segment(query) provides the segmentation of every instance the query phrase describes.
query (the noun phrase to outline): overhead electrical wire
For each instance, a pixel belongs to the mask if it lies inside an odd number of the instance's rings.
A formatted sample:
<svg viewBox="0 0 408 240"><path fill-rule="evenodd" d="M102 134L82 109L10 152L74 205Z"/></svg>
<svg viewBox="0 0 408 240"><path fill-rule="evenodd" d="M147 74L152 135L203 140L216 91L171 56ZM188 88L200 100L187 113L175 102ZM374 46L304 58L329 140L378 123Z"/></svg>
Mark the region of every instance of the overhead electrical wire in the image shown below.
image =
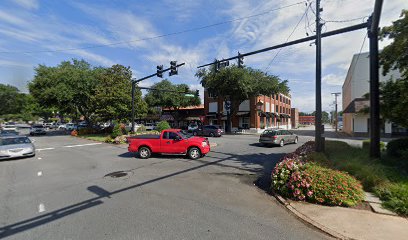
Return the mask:
<svg viewBox="0 0 408 240"><path fill-rule="evenodd" d="M150 37L125 41L116 42L105 44L93 45L81 47L70 48L51 50L26 51L0 51L0 54L18 54L43 53L62 52L66 52L85 49L99 48L112 46L125 44L137 42L157 39L181 34L196 31L213 27L230 23L260 16L268 14L272 12L276 11L295 6L301 4L305 3L305 1L301 1L295 3L276 8L263 12L256 14L229 20L212 24L194 28L184 30Z"/></svg>
<svg viewBox="0 0 408 240"><path fill-rule="evenodd" d="M307 3L307 6L305 11L299 20L290 34L287 38L285 42L286 43L287 43L294 33L306 15L308 11L311 6L311 3ZM273 62L279 54L281 52L282 48L279 48L275 55L268 64L267 66L264 70L264 72L268 72L267 71Z"/></svg>

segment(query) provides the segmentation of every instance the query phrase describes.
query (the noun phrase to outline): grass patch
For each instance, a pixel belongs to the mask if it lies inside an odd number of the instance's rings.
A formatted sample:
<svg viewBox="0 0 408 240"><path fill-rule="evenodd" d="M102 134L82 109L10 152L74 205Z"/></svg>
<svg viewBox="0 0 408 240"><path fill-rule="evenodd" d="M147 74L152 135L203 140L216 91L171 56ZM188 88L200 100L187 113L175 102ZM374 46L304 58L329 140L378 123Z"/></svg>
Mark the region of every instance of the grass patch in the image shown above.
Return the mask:
<svg viewBox="0 0 408 240"><path fill-rule="evenodd" d="M79 137L84 138L90 140L102 142L106 141L104 140L111 134L105 133L107 134L90 134L78 135Z"/></svg>
<svg viewBox="0 0 408 240"><path fill-rule="evenodd" d="M352 147L346 143L337 141L326 141L326 151L324 155L323 154L315 156L319 163L343 171L345 171L354 176L361 181L363 186L366 191L372 191L384 201L384 207L406 216L408 215L408 177L405 171L397 166L389 164L388 156L384 156L382 160L374 160L369 158L369 154L367 149ZM323 158L327 156L327 160Z"/></svg>

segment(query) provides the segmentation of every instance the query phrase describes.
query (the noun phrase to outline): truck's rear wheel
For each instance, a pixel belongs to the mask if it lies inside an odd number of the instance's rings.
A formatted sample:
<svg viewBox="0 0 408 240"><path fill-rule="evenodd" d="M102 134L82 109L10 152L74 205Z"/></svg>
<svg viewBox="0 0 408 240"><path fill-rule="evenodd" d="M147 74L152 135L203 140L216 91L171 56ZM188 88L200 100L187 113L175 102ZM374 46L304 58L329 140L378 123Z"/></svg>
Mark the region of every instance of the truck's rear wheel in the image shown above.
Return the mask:
<svg viewBox="0 0 408 240"><path fill-rule="evenodd" d="M150 157L151 155L151 150L147 147L140 147L138 153L139 151L139 155L141 159L146 159Z"/></svg>
<svg viewBox="0 0 408 240"><path fill-rule="evenodd" d="M199 158L200 158L201 154L201 153L200 149L196 147L191 147L193 148L190 148L188 152L188 156L190 159L195 160Z"/></svg>

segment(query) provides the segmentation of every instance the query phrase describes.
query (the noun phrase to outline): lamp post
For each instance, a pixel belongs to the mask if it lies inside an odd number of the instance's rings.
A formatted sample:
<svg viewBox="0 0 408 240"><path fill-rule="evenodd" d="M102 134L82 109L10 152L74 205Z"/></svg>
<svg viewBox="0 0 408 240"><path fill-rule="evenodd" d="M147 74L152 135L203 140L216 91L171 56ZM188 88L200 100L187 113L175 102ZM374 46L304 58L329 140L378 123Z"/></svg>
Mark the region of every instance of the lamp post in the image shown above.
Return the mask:
<svg viewBox="0 0 408 240"><path fill-rule="evenodd" d="M256 104L256 109L258 114L257 114L260 118L260 112L261 112L263 108L263 104L264 105L262 101L259 100Z"/></svg>

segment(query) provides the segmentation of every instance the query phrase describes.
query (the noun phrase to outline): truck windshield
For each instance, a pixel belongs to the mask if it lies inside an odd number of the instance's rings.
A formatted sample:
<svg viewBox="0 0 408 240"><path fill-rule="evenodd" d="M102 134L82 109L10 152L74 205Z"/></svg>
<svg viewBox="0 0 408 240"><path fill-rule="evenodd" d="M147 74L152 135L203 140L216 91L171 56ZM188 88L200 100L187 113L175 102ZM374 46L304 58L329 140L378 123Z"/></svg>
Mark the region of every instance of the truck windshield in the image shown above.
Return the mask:
<svg viewBox="0 0 408 240"><path fill-rule="evenodd" d="M192 136L192 135L184 133L182 131L178 131L180 132L176 132L181 136L182 136L183 139L191 138Z"/></svg>

